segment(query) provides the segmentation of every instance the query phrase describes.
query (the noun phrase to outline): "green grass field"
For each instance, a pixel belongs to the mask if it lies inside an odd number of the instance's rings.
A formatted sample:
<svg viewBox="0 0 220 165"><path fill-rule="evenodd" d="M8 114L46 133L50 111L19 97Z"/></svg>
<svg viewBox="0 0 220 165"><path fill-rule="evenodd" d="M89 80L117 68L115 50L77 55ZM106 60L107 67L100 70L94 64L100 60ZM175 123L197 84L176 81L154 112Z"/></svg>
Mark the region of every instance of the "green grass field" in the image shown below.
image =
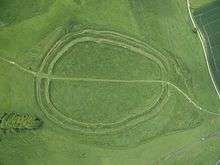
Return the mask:
<svg viewBox="0 0 220 165"><path fill-rule="evenodd" d="M220 57L219 59L220 47L220 22L220 11L219 13L220 7L220 1L213 1L215 2L211 3L205 7L195 10L195 16L199 26L201 27L201 30L203 33L207 42L207 52L208 50L210 56L209 57L210 64L213 71L213 74L215 78L216 84L218 85L218 89L220 86L219 67L219 63Z"/></svg>
<svg viewBox="0 0 220 165"><path fill-rule="evenodd" d="M194 165L218 165L220 161L220 98L213 83L219 88L219 39L220 1L208 0L191 0L189 9L186 0L64 0L16 0L12 1L0 0L0 113L9 112L28 113L38 116L44 123L42 128L35 130L21 132L7 131L0 130L0 165L117 165L149 165L153 164ZM193 31L194 27L188 11L191 11L197 26L197 34ZM200 31L204 39L201 44Z"/></svg>

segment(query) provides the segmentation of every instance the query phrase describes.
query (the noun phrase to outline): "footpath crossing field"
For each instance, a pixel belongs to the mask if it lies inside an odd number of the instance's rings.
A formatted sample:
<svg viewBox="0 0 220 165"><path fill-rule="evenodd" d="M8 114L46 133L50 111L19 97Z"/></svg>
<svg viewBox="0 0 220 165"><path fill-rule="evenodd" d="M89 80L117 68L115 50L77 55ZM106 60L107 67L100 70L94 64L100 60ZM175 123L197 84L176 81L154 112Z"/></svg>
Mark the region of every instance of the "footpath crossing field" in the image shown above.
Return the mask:
<svg viewBox="0 0 220 165"><path fill-rule="evenodd" d="M147 165L151 164L184 165L191 164L210 165L219 164L220 158L220 79L219 75L220 69L219 61L220 45L220 1L208 0L80 0L16 0L12 1L0 0L0 152L0 165L92 165Z"/></svg>

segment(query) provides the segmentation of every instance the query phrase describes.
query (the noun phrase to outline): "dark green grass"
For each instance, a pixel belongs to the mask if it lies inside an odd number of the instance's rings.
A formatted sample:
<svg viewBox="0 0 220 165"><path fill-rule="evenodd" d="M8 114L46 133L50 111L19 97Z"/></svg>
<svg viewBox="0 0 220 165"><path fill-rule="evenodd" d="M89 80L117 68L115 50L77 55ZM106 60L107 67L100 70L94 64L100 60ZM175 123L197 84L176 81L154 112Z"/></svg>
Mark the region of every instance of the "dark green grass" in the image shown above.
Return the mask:
<svg viewBox="0 0 220 165"><path fill-rule="evenodd" d="M209 56L209 60L211 65L212 72L214 76L217 87L220 88L220 75L219 77L220 71L220 67L219 63L220 57L219 52L220 54L220 11L219 13L220 7L220 2L218 1L214 1L216 2L211 3L206 6L196 10L194 12L198 25L206 39L207 43L207 47Z"/></svg>
<svg viewBox="0 0 220 165"><path fill-rule="evenodd" d="M46 12L52 4L53 4L54 0L49 0L45 1L41 0L32 1L26 0L14 0L10 2L9 2L6 0L1 0L0 3L0 27L4 27L7 26L24 21L27 19L40 15Z"/></svg>

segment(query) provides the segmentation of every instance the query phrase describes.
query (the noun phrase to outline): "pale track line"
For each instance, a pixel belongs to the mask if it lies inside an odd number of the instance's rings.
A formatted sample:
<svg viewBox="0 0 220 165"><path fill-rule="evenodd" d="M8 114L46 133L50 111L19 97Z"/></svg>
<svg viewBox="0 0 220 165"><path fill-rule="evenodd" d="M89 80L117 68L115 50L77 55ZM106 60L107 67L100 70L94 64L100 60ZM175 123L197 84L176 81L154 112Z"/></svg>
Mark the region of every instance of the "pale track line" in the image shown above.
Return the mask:
<svg viewBox="0 0 220 165"><path fill-rule="evenodd" d="M59 58L62 57L63 53L65 53L69 48L78 43L84 42L86 41L90 41L98 43L105 43L112 44L112 45L121 47L127 49L136 53L138 53L146 58L150 59L156 63L162 68L164 68L164 65L155 57L151 54L147 53L144 51L129 45L124 44L120 42L114 41L114 42L110 40L106 39L99 38L87 37L83 37L77 40L78 39L76 39L71 42L67 45L63 51L58 53L58 54L52 61L48 68L49 72L49 75L52 71L52 69Z"/></svg>
<svg viewBox="0 0 220 165"><path fill-rule="evenodd" d="M29 70L18 64L13 61L8 60L2 57L0 57L1 60L5 62L15 66L20 70L28 73L36 76L38 74L36 72Z"/></svg>
<svg viewBox="0 0 220 165"><path fill-rule="evenodd" d="M165 60L165 58L163 57L165 57L163 53L162 53L153 46L145 42L141 41L129 36L122 34L119 33L114 31L109 31L105 30L103 31L99 31L92 29L87 29L83 31L92 33L106 36L110 36L114 35L118 37L121 37L125 39L129 40L134 43L137 44L138 44L138 46L143 48L145 49L144 47L150 48L151 50L152 52L152 50L160 55L160 58L162 58L161 60L167 64L167 60Z"/></svg>
<svg viewBox="0 0 220 165"><path fill-rule="evenodd" d="M206 62L208 69L209 74L212 82L214 86L214 87L220 101L220 94L214 80L213 75L211 71L210 66L208 60L208 55L206 49L206 41L202 33L196 23L193 17L192 10L191 12L191 7L190 0L186 0L187 4L187 7L190 19L193 25L193 27L197 29L198 36L202 45L203 50L205 57Z"/></svg>
<svg viewBox="0 0 220 165"><path fill-rule="evenodd" d="M203 108L200 106L195 102L183 91L175 85L170 82L161 80L120 80L114 79L116 80L109 79L105 79L81 78L77 78L71 77L73 78L61 77L53 76L46 74L42 74L32 71L29 70L14 62L9 60L3 59L5 58L0 57L0 59L1 59L6 62L10 64L15 66L21 70L30 74L34 75L34 77L44 78L48 79L59 80L78 81L96 82L104 82L121 83L164 83L168 85L169 85L174 88L186 98L189 102L190 103L194 105L199 111L203 111L210 114L215 115L216 115L220 116L220 113L211 112L205 108Z"/></svg>
<svg viewBox="0 0 220 165"><path fill-rule="evenodd" d="M121 34L117 32L112 31L108 31L104 30L106 31L101 31L101 32L91 29L86 29L88 30L84 30L88 32L93 32L99 34L101 34L99 33L107 35L111 34L121 37L128 39L135 42L143 45L147 47L148 47L162 56L164 55L158 50L152 46L147 43L136 39L132 37L127 36L123 34Z"/></svg>
<svg viewBox="0 0 220 165"><path fill-rule="evenodd" d="M128 128L128 126L134 126L140 123L143 123L143 121L145 122L154 116L159 112L160 112L161 109L159 109L156 113L150 114L150 116L148 115L147 119L142 120L135 124L128 124L124 127L122 127L120 126L122 123L130 121L134 119L135 118L136 118L135 116L131 117L129 117L118 122L111 123L109 124L99 123L94 125L94 124L89 123L85 123L74 120L71 118L67 117L66 120L70 120L73 121L78 124L89 127L93 126L92 127L94 128L98 126L106 127L106 126L112 130L101 132L97 131L99 132L94 131L96 132L86 132L84 133L95 134L99 134L112 133L119 132L121 129ZM54 122L56 122L58 121L58 124L60 124L65 128L71 129L72 130L71 126L66 126L63 122L63 121L58 120ZM113 125L119 125L119 127L121 128L113 129L115 128L111 126L115 126ZM140 115L141 116L146 113L144 111L143 113L136 115L139 116L141 119ZM79 129L75 129L74 127L74 130L76 130L80 132L83 132ZM151 105L150 110L152 107ZM50 97L46 96L48 97L47 99ZM61 114L62 116L64 115L62 114ZM169 96L168 94L168 96L167 99ZM159 101L158 99L157 102ZM104 129L106 128L101 128ZM163 102L162 104L164 104Z"/></svg>
<svg viewBox="0 0 220 165"><path fill-rule="evenodd" d="M182 154L188 151L186 151L186 150L193 147L194 146L198 144L201 144L210 140L214 138L220 138L220 131L216 131L216 132L208 134L208 135L200 137L200 138L195 140L190 143L186 144L185 145L180 147L174 151L172 151L166 155L155 162L157 165L158 163L162 164L166 161L174 157L180 156Z"/></svg>
<svg viewBox="0 0 220 165"><path fill-rule="evenodd" d="M195 106L200 110L207 111L205 112L213 113L211 112L206 109L204 109L197 105L195 102L191 100L189 96L176 86L173 84L169 82L165 81L160 81L160 83L165 83L172 86L177 89L180 93L184 95L187 99L191 103ZM102 34L109 33L109 31L107 31L99 32L94 30L88 29L90 30L85 30L82 32L81 33L87 32L91 31L98 34L100 33ZM51 68L51 66L49 66L49 68L50 72L49 71L49 75L50 73L54 64L56 62L63 53L59 53L61 54L57 57L55 58L58 58L54 60L55 62L54 61ZM104 80L98 79L99 80L92 80L87 78L86 80L85 78L80 80L87 81L87 80L90 81L104 81ZM100 39L98 38L96 42L109 41L108 39ZM124 35L119 34L115 32L111 32L110 34L115 34L121 36L125 37L124 36ZM150 82L152 83L159 83L154 80L152 81ZM121 47L123 47L127 48L128 47L122 44ZM137 41L132 38L130 39L135 41ZM217 114L220 115L220 114L216 113L213 114ZM105 80L105 81L110 81L109 80ZM129 38L131 37L127 37L125 38ZM138 52L141 54L143 53ZM137 42L140 43L140 41ZM146 81L145 81L146 83L148 82ZM130 46L129 48L131 49ZM64 52L66 51L65 49ZM89 38L88 36L87 38ZM74 80L73 78L72 80ZM152 47L151 48L152 50ZM117 81L118 83L118 80Z"/></svg>
<svg viewBox="0 0 220 165"><path fill-rule="evenodd" d="M121 123L127 122L132 120L133 119L137 118L138 115L139 117L146 113L146 111L152 109L153 106L154 108L156 104L161 103L163 104L161 100L161 96L163 96L165 87L163 85L162 90L163 92L161 93L159 98L151 105L143 112L133 116L133 115L120 121L109 124L100 123L94 125L98 126L106 126L121 125ZM121 80L103 79L89 79L88 81L88 78L73 78L73 81L83 81L83 80L87 82L103 82L120 83L133 83L137 84L138 83L143 83L138 81L140 80ZM48 91L46 95L46 100L47 98L48 105L50 105L53 110L55 108L51 102L49 94L49 86L47 86L46 91ZM76 123L85 125L85 123L74 120L71 118L65 116L61 113L58 114L62 116L63 116L68 120L74 121ZM86 125L95 126L93 125L95 124L87 123ZM168 87L167 83L166 86ZM167 99L169 97L168 95ZM145 83L147 82L142 82ZM161 82L160 85L162 84Z"/></svg>
<svg viewBox="0 0 220 165"><path fill-rule="evenodd" d="M215 165L220 165L220 159L216 161L218 162L215 163Z"/></svg>
<svg viewBox="0 0 220 165"><path fill-rule="evenodd" d="M206 41L200 30L197 26L192 14L191 9L190 0L186 0L187 4L187 8L189 15L190 18L194 28L196 28L198 33L199 38L201 42L205 57L207 66L208 68L209 74L211 78L213 84L218 95L218 96L220 100L220 95L218 89L215 84L214 79L212 76L212 71L211 73L210 67L208 61L208 56L206 50L206 45L205 41ZM161 160L163 165L163 162L170 159L170 158L178 156L180 154L190 146L192 147L193 146L200 143L205 140L207 140L211 138L217 136L214 134L215 135L211 134L210 133L209 137L203 137L198 140L196 140L189 144L187 144L181 147L176 150L171 152L164 157L161 158L159 162L155 163L158 164ZM216 165L220 163L220 160L219 160L214 164ZM220 131L217 131L217 135L219 132Z"/></svg>
<svg viewBox="0 0 220 165"><path fill-rule="evenodd" d="M48 74L50 75L52 72L53 66L56 62L63 54L68 48L73 46L74 45L79 42L91 41L95 42L100 43L110 42L112 44L116 44L115 46L123 47L124 48L131 49L136 52L136 51L142 55L151 59L155 59L155 57L148 53L144 52L144 54L140 53L144 51L139 52L137 48L133 50L133 47L128 45L129 46L125 46L128 44L119 44L124 42L120 42L116 41L114 42L110 40L101 38L87 37L80 37L82 38L77 38L70 42L65 46L63 47L63 51L59 52L58 55L55 56L51 62L48 67ZM102 34L102 35L106 33L106 31L104 32L102 31L100 32L92 30L85 30L80 34L89 32L97 34ZM53 108L53 105L50 100L49 93L47 92L46 97L46 98L48 105L50 105L51 108L58 112L58 111ZM46 89L48 92L49 84L50 78L47 84L47 89ZM65 116L66 119L64 120L70 120L74 121L70 118L66 118ZM123 122L128 121L129 119L128 117L125 121L124 119ZM65 40L61 42L61 43L66 41L65 37L64 37ZM113 34L108 34L108 36L111 36ZM62 116L63 116L60 112L59 114ZM151 58L147 56L152 56ZM125 83L131 83L129 82L131 81L127 82ZM104 124L100 123L98 123L102 125ZM110 80L106 80L106 82L108 81ZM109 125L113 125L112 123ZM113 33L114 35L116 34L114 33ZM140 115L139 113L138 117ZM78 120L77 123L79 123ZM79 34L81 33L76 33ZM139 43L138 45L140 46ZM161 68L163 67L162 65ZM114 125L116 124L115 122ZM157 59L156 61L158 61ZM165 73L164 75L166 75ZM135 83L137 83L136 81ZM76 122L75 120L74 122ZM147 54L149 55L146 55Z"/></svg>

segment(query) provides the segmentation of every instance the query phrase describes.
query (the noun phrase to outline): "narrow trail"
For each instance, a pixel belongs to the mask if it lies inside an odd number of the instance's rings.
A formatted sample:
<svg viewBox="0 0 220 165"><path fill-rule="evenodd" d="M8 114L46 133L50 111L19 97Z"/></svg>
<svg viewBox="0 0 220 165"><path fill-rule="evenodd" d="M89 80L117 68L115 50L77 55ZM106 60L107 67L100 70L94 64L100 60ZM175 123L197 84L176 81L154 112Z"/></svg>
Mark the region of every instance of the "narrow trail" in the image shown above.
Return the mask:
<svg viewBox="0 0 220 165"><path fill-rule="evenodd" d="M168 85L172 87L177 90L180 94L182 94L189 103L193 104L194 107L198 109L197 110L201 111L214 115L220 116L220 113L218 113L212 112L205 108L203 108L194 101L183 91L178 87L172 83L167 81L159 80L129 80L111 79L103 79L89 78L85 78L69 77L71 78L65 77L60 77L52 75L41 73L35 72L27 69L17 63L16 63L13 61L8 60L1 57L0 58L1 60L15 66L16 67L20 70L24 72L28 73L34 76L35 77L43 78L53 80L77 81L94 82L100 82L119 83L163 83Z"/></svg>
<svg viewBox="0 0 220 165"><path fill-rule="evenodd" d="M178 87L172 83L168 81L160 80L130 80L110 79L103 79L89 78L85 78L69 77L71 78L65 77L60 77L48 74L37 72L32 71L24 67L13 61L8 60L2 57L0 57L1 60L5 62L15 66L16 67L20 70L24 72L28 73L32 75L36 78L36 77L48 79L52 80L56 80L75 81L96 82L100 82L119 83L163 83L169 85L169 86L174 88L178 92L184 96L186 100L194 106L197 110L201 111L214 115L220 116L220 113L218 113L212 112L205 108L203 108L198 104L194 101L182 90ZM208 61L206 50L205 40L198 28L198 34L202 44L203 50L205 55L206 61L210 76L220 100L220 95L214 82L213 76L212 76L210 68ZM190 8L190 2L191 1L187 0L187 7L189 14L191 20L194 27L197 28L196 24L193 18Z"/></svg>
<svg viewBox="0 0 220 165"><path fill-rule="evenodd" d="M184 153L187 149L191 148L196 145L199 144L203 144L201 143L206 142L211 139L216 138L220 138L220 132L219 130L214 133L212 133L206 136L200 137L199 139L195 140L190 143L183 146L173 151L172 151L161 158L154 163L158 164L164 164L164 162L168 160ZM208 70L212 82L214 86L214 87L220 101L220 94L218 89L215 83L212 72L211 71L210 66L208 60L208 55L206 47L207 47L206 40L196 23L192 13L191 8L190 0L186 0L187 5L187 9L189 14L190 19L193 25L193 27L197 29L197 33L202 46L206 62ZM220 160L217 160L215 164L215 165L219 165L220 164ZM209 40L208 43L209 45Z"/></svg>
<svg viewBox="0 0 220 165"><path fill-rule="evenodd" d="M197 29L197 33L201 43L203 50L207 66L210 77L213 84L216 92L218 96L218 97L220 101L220 92L219 92L214 80L214 78L211 70L210 67L208 60L208 54L206 49L207 45L206 47L206 42L205 38L197 25L192 13L191 8L190 0L186 0L187 4L187 7L190 19L193 25L193 27Z"/></svg>
<svg viewBox="0 0 220 165"><path fill-rule="evenodd" d="M189 97L187 94L171 82L160 80L129 80L109 79L103 79L89 78L85 78L69 77L71 78L65 77L60 77L47 74L40 73L27 69L24 67L13 61L8 60L2 57L0 57L0 61L1 60L9 64L14 66L21 71L22 71L31 75L35 78L38 77L52 80L73 81L97 82L101 82L120 83L163 83L168 85L173 88L178 92L183 95L185 99L191 103L194 107L200 111L201 111L214 115L220 116L220 113L218 113L212 112L205 108L203 108ZM209 74L214 87L220 101L220 94L214 80L210 67L208 60L208 55L206 50L207 44L206 46L206 41L202 33L197 26L192 14L190 2L190 0L186 0L187 2L187 7L189 14L190 20L192 21L193 27L195 27L196 28L198 32L198 36L201 42L206 62ZM167 154L166 156L161 159L165 161L180 154L189 147L203 142L213 138L218 138L220 137L219 132L216 132L216 134L211 134L207 137L203 137L194 141L193 142L182 147L172 152ZM220 160L219 160L214 164L216 165L220 164Z"/></svg>
<svg viewBox="0 0 220 165"><path fill-rule="evenodd" d="M187 149L192 148L197 145L208 142L209 140L217 138L220 138L220 132L219 130L213 133L211 133L205 136L203 136L199 138L198 138L190 143L187 144L180 147L174 151L172 151L167 154L155 162L155 164L163 164L164 162L182 154L185 152L186 152ZM216 162L216 163L220 163L220 160Z"/></svg>
<svg viewBox="0 0 220 165"><path fill-rule="evenodd" d="M34 75L38 74L37 73L33 71L27 69L18 64L13 61L8 60L2 57L0 57L1 60L5 62L15 66L16 67L20 70L28 73Z"/></svg>

